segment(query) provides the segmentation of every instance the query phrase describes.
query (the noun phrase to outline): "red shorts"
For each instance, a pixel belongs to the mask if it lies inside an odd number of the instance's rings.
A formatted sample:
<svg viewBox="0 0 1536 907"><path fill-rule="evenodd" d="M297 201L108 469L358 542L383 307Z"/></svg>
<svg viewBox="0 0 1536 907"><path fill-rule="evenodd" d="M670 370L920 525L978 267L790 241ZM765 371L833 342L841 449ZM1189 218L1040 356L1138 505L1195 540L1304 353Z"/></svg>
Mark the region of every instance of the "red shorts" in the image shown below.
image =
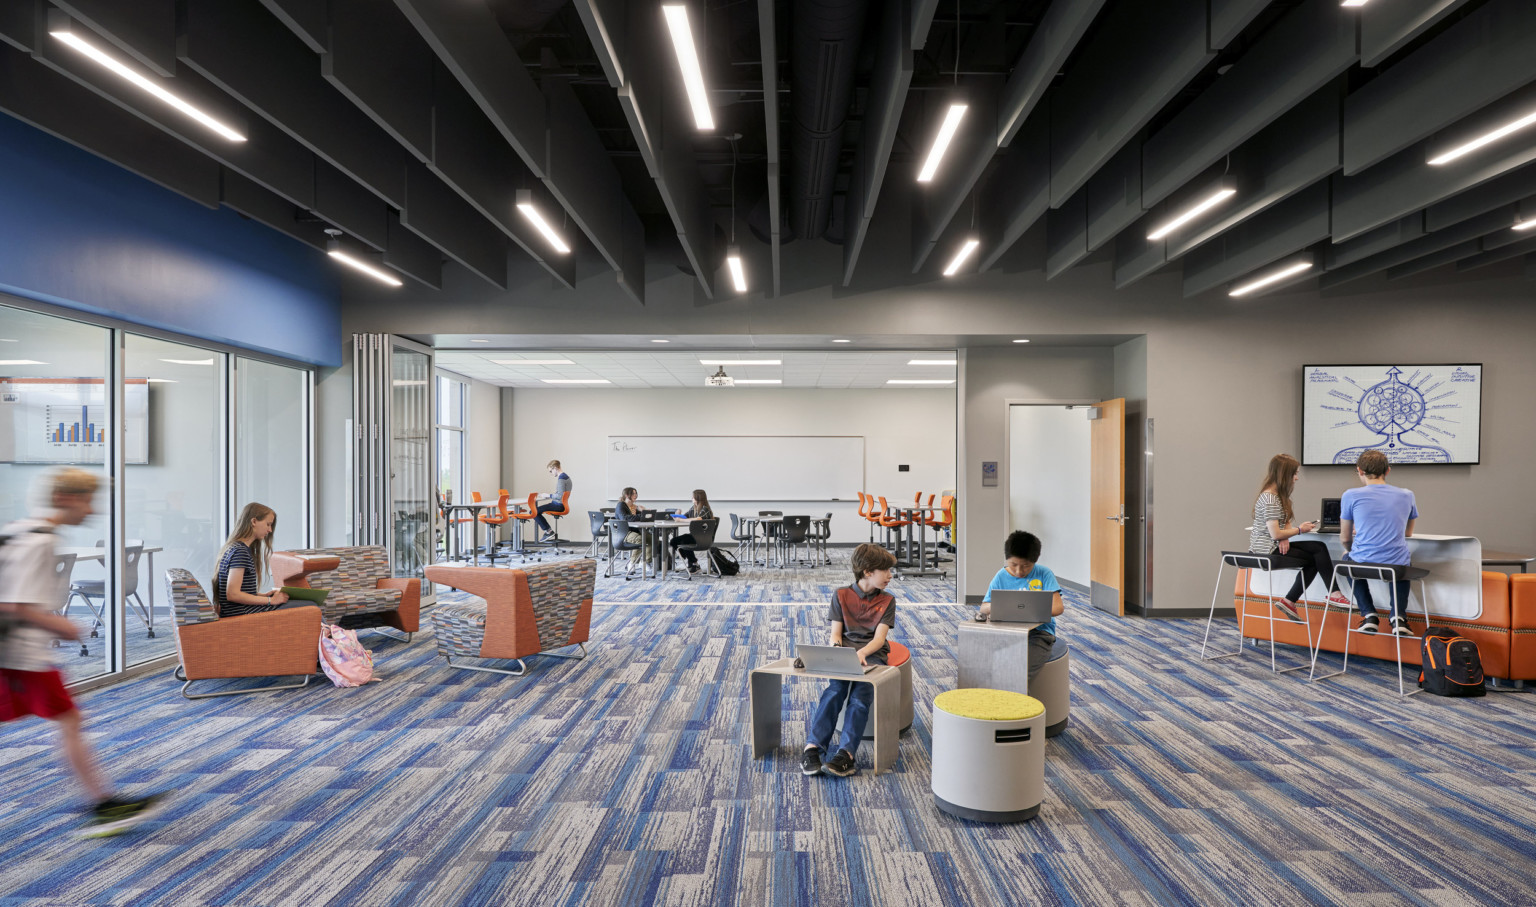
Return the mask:
<svg viewBox="0 0 1536 907"><path fill-rule="evenodd" d="M31 714L46 719L54 719L73 710L76 706L64 685L58 669L42 671L23 671L0 668L0 722L8 722Z"/></svg>

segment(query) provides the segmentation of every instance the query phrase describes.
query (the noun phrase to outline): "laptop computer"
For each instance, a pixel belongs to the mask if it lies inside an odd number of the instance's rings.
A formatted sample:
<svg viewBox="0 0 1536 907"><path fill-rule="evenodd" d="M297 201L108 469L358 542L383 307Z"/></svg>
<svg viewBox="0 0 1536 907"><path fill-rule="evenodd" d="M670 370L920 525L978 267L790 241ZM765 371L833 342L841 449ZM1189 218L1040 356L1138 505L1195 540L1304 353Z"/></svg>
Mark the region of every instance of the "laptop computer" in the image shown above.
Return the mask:
<svg viewBox="0 0 1536 907"><path fill-rule="evenodd" d="M648 523L666 519L667 517L665 511L647 509L641 511L635 521Z"/></svg>
<svg viewBox="0 0 1536 907"><path fill-rule="evenodd" d="M1322 502L1320 522L1317 531L1321 533L1330 533L1337 534L1341 532L1341 499L1333 498L1323 498Z"/></svg>
<svg viewBox="0 0 1536 907"><path fill-rule="evenodd" d="M1051 620L1055 593L1050 591L1012 590L992 590L990 620L996 622L1043 623Z"/></svg>
<svg viewBox="0 0 1536 907"><path fill-rule="evenodd" d="M861 665L858 658L857 650L849 647L797 644L796 649L797 657L803 662L805 670L821 673L861 676L879 665Z"/></svg>

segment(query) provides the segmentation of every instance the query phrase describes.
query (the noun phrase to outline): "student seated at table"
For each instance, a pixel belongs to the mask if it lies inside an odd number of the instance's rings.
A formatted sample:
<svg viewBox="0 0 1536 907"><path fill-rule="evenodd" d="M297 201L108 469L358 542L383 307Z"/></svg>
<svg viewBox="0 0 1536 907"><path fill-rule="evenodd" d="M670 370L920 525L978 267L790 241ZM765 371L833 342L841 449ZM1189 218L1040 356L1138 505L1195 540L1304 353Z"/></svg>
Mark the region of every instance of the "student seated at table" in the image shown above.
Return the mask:
<svg viewBox="0 0 1536 907"><path fill-rule="evenodd" d="M534 522L540 534L539 541L546 542L554 539L554 533L544 515L551 511L564 511L563 495L573 489L573 483L570 477L562 470L560 460L554 459L547 464L547 470L555 479L555 491L544 496L544 502L538 505Z"/></svg>
<svg viewBox="0 0 1536 907"><path fill-rule="evenodd" d="M692 494L693 506L685 513L685 518L691 520L713 518L713 514L707 498L706 492L702 489L695 489ZM669 543L675 557L680 546L696 544L692 534L682 534L673 538ZM692 550L682 550L682 554L687 561L689 573L694 574L700 572L697 556Z"/></svg>
<svg viewBox="0 0 1536 907"><path fill-rule="evenodd" d="M896 601L886 590L896 562L894 555L881 546L865 543L855 549L851 561L855 582L834 592L829 607L830 645L856 648L861 665L886 665L890 646L886 639L896 620ZM843 778L856 773L855 754L865 728L875 696L871 684L853 680L830 680L816 707L801 760L802 773L810 777L825 772ZM839 713L843 713L843 727L836 754L823 761L833 742Z"/></svg>
<svg viewBox="0 0 1536 907"><path fill-rule="evenodd" d="M639 565L649 561L652 555L652 542L651 537L631 528L623 539L624 544L643 546L631 551L631 565ZM644 508L638 501L638 493L635 487L624 487L616 509L616 517L626 520L638 518Z"/></svg>
<svg viewBox="0 0 1536 907"><path fill-rule="evenodd" d="M1065 612L1061 588L1052 570L1038 563L1042 548L1041 540L1030 532L1014 531L1008 535L1004 543L1005 564L992 579L976 620L983 621L990 617L990 601L994 590L1053 591L1052 619L1030 631L1027 678L1031 682L1047 662L1066 653L1067 643L1058 639L1056 618Z"/></svg>
<svg viewBox="0 0 1536 907"><path fill-rule="evenodd" d="M1300 572L1285 595L1273 605L1293 622L1303 622L1296 604L1315 577L1321 577L1324 584L1331 586L1333 578L1333 563L1326 544L1319 541L1293 541L1296 535L1313 532L1317 524L1309 521L1292 526L1294 515L1291 497L1300 474L1300 462L1288 454L1278 454L1271 458L1259 493L1254 502L1249 551L1254 554L1269 555L1275 568L1298 568ZM1329 599L1347 606L1349 600L1340 593L1332 593Z"/></svg>
<svg viewBox="0 0 1536 907"><path fill-rule="evenodd" d="M1386 484L1390 469L1386 454L1371 448L1357 458L1357 475L1364 487L1345 490L1341 503L1341 543L1346 553L1345 562L1383 564L1405 566L1410 563L1410 550L1405 538L1412 536L1418 513L1413 491ZM1368 581L1353 581L1355 600L1361 616L1360 631L1370 633L1378 632L1379 623ZM1413 636L1406 619L1409 591L1408 579L1396 580L1396 612L1390 617L1392 633L1397 636Z"/></svg>

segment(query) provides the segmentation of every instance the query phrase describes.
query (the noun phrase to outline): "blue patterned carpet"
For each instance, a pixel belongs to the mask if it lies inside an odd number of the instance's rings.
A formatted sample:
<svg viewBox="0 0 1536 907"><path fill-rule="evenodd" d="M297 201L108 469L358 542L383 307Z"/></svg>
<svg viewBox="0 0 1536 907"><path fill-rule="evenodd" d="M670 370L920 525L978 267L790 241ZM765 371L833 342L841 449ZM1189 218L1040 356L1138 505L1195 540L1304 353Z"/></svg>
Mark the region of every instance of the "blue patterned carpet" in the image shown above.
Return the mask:
<svg viewBox="0 0 1536 907"><path fill-rule="evenodd" d="M1073 646L1072 726L1047 744L1047 796L1037 821L1015 826L968 824L936 811L929 790L929 701L954 683L954 623L969 612L955 605L904 606L896 635L914 649L919 713L892 775L804 779L794 762L815 687L786 683L785 748L769 759L750 758L746 693L747 670L825 632L820 606L796 604L599 605L588 660L531 659L529 676L514 679L445 669L426 633L409 645L366 633L386 681L351 691L313 684L305 690L189 703L167 676L146 677L81 697L105 766L128 788L175 786L181 793L164 816L119 839L70 841L81 806L41 721L0 725L0 904L553 905L1435 904L1536 904L1536 696L1500 693L1481 700L1396 699L1393 668L1367 660L1342 681L1313 684L1271 675L1256 653L1203 666L1196 658L1203 621L1116 620L1073 601L1062 627Z"/></svg>

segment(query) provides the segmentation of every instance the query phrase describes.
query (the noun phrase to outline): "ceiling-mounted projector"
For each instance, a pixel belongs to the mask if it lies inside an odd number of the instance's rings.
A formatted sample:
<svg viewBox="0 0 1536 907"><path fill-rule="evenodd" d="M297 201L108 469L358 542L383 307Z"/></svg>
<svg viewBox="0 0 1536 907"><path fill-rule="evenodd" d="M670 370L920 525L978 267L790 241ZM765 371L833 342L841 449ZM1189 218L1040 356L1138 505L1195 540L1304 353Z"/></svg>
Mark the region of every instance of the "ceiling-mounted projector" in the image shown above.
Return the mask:
<svg viewBox="0 0 1536 907"><path fill-rule="evenodd" d="M706 377L706 386L713 387L730 387L734 386L734 379L727 375L722 365L714 375Z"/></svg>

